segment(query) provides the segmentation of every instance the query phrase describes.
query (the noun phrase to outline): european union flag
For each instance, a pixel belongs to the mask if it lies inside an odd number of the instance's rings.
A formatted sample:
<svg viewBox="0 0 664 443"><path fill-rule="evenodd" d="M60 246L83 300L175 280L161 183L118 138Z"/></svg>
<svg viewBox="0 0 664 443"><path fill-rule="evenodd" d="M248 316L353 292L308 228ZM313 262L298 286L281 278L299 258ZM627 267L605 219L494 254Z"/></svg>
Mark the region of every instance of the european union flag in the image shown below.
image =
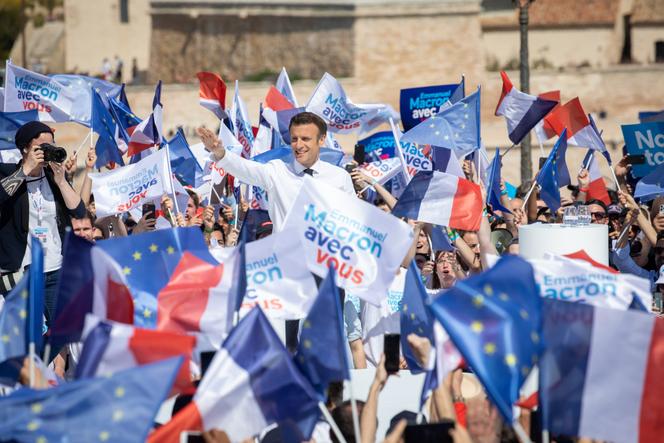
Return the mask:
<svg viewBox="0 0 664 443"><path fill-rule="evenodd" d="M187 184L193 187L198 187L202 185L203 177L203 171L190 149L189 145L181 128L178 128L177 132L171 140L167 141L170 157L171 170L175 176L179 179L181 183Z"/></svg>
<svg viewBox="0 0 664 443"><path fill-rule="evenodd" d="M240 233L236 254L238 254L235 264L233 279L234 284L229 293L229 296L232 301L230 305L234 307L234 312L239 312L244 298L246 294L247 283L246 272L246 246L248 235L248 228L244 230L244 224Z"/></svg>
<svg viewBox="0 0 664 443"><path fill-rule="evenodd" d="M18 128L24 124L31 121L38 121L38 110L29 110L31 111L11 112L0 112L0 150L14 149L16 148L15 141L15 134Z"/></svg>
<svg viewBox="0 0 664 443"><path fill-rule="evenodd" d="M430 238L433 251L454 251L454 247L451 242L446 228L442 226L438 225L431 225L430 229L425 227Z"/></svg>
<svg viewBox="0 0 664 443"><path fill-rule="evenodd" d="M28 327L27 314L29 291L29 275L25 275L6 297L4 305L0 311L0 380L10 385L18 380L20 370L23 364L23 359L28 353L27 329Z"/></svg>
<svg viewBox="0 0 664 443"><path fill-rule="evenodd" d="M434 346L433 329L434 318L430 311L428 304L428 296L421 279L420 273L414 260L412 260L407 271L400 316L401 344L402 351L411 373L416 374L425 370L420 365L417 359L414 355L407 339L408 335L412 333L428 339L433 347Z"/></svg>
<svg viewBox="0 0 664 443"><path fill-rule="evenodd" d="M458 154L467 154L481 147L480 126L480 88L476 92L462 99L455 104L442 110L403 134L401 142L450 148Z"/></svg>
<svg viewBox="0 0 664 443"><path fill-rule="evenodd" d="M128 108L126 109L131 109L127 98L126 91L125 92L126 87L125 83L122 83L120 89L120 90L116 97L119 102L123 104Z"/></svg>
<svg viewBox="0 0 664 443"><path fill-rule="evenodd" d="M86 442L142 442L147 440L147 436L153 425L153 420L163 401L171 388L176 374L184 359L178 357L116 373L111 377L79 380L44 390L22 389L0 398L0 434L4 438L18 441L47 442L75 441Z"/></svg>
<svg viewBox="0 0 664 443"><path fill-rule="evenodd" d="M62 345L79 341L84 327L86 313L93 312L94 272L91 257L92 243L80 237L69 231L65 236L63 252L63 263L67 264L61 268L56 290L56 305L48 339L53 349L59 349Z"/></svg>
<svg viewBox="0 0 664 443"><path fill-rule="evenodd" d="M520 387L537 361L540 349L541 301L535 282L532 267L524 260L515 256L503 256L492 269L460 281L433 302L431 306L434 315L441 323L463 356L483 384L498 410L509 423L513 422L512 405L518 400Z"/></svg>
<svg viewBox="0 0 664 443"><path fill-rule="evenodd" d="M466 97L465 96L465 76L462 75L461 81L460 82L452 93L448 99L449 103L454 104Z"/></svg>
<svg viewBox="0 0 664 443"><path fill-rule="evenodd" d="M157 319L157 296L160 290L168 283L171 276L184 252L188 251L209 263L217 264L216 260L209 254L207 245L199 228L194 227L158 230L125 237L118 237L97 242L96 246L102 249L114 259L122 269L130 290L134 298L135 325L144 328L155 328Z"/></svg>
<svg viewBox="0 0 664 443"><path fill-rule="evenodd" d="M294 359L297 365L310 382L323 401L324 400L329 383L335 381L350 380L349 365L346 350L346 338L339 292L335 280L335 272L330 268L327 276L320 285L318 296L303 323L299 342Z"/></svg>
<svg viewBox="0 0 664 443"><path fill-rule="evenodd" d="M496 148L496 152L493 160L489 168L487 187L487 204L491 205L491 206L494 211L499 210L503 212L511 213L511 211L503 206L500 200L501 194L500 184L501 178L501 161L500 150Z"/></svg>
<svg viewBox="0 0 664 443"><path fill-rule="evenodd" d="M542 168L538 174L537 181L540 186L540 195L542 199L554 214L560 207L560 187L570 183L569 178L569 173L565 161L565 155L567 147L566 129L564 129Z"/></svg>
<svg viewBox="0 0 664 443"><path fill-rule="evenodd" d="M133 133L133 128L138 125L141 121L132 111L128 103L124 103L123 101L109 98L109 109L114 119L118 126L119 135L125 143L129 143L130 137L130 129Z"/></svg>
<svg viewBox="0 0 664 443"><path fill-rule="evenodd" d="M97 92L93 88L92 95L91 129L99 135L95 148L97 156L96 167L100 168L112 162L123 166L124 163L115 138L117 130L117 125Z"/></svg>

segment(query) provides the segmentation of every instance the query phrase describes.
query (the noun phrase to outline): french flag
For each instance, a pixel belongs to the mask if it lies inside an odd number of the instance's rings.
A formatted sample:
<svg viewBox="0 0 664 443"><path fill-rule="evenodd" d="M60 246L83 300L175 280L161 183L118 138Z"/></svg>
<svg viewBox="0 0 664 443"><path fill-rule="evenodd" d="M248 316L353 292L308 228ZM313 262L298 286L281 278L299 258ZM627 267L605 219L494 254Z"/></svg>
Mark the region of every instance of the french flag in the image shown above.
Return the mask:
<svg viewBox="0 0 664 443"><path fill-rule="evenodd" d="M515 88L505 72L501 70L501 75L503 83L501 96L496 108L495 115L505 117L508 129L508 137L514 144L518 144L535 126L542 119L557 105L556 101L545 99L541 97L527 94Z"/></svg>
<svg viewBox="0 0 664 443"><path fill-rule="evenodd" d="M536 124L534 130L540 144L552 138L556 135L556 132L546 120L546 116ZM552 100L557 102L556 106L551 110L549 114L555 110L560 106L561 96L559 90L554 90L539 94L539 97L548 100Z"/></svg>
<svg viewBox="0 0 664 443"><path fill-rule="evenodd" d="M599 200L603 202L607 205L611 204L611 200L603 177L601 173L594 154L595 150L589 149L583 161L583 168L588 170L590 181L586 195L586 200Z"/></svg>
<svg viewBox="0 0 664 443"><path fill-rule="evenodd" d="M181 431L202 431L216 428L224 431L232 442L240 441L258 434L271 424L278 424L281 428L283 441L304 441L310 438L319 415L317 394L299 370L260 308L256 307L247 314L231 332L215 355L191 402L168 422L149 436L149 443L178 443Z"/></svg>
<svg viewBox="0 0 664 443"><path fill-rule="evenodd" d="M132 133L128 145L128 155L132 156L137 154L156 145L160 145L163 137L163 107L161 103L161 90L162 82L158 81L153 100L153 110L149 117L138 124Z"/></svg>
<svg viewBox="0 0 664 443"><path fill-rule="evenodd" d="M197 72L197 76L200 85L199 90L199 102L201 106L211 111L221 120L227 117L225 109L226 93L227 87L224 81L218 74L210 72Z"/></svg>
<svg viewBox="0 0 664 443"><path fill-rule="evenodd" d="M213 348L218 348L231 327L234 298L230 296L234 283L233 278L234 270L238 266L239 254L232 254L230 258L222 264L215 265L201 259L189 252L184 252L166 286L160 290L158 295L157 330L181 334L193 333L206 343L201 342L201 346L209 345Z"/></svg>
<svg viewBox="0 0 664 443"><path fill-rule="evenodd" d="M174 391L181 393L192 393L196 390L191 379L189 365L196 340L193 336L151 330L139 328L128 325L101 320L93 315L88 315L86 319L83 347L76 369L76 378L90 378L98 376L108 376L120 371L174 357L182 356L184 359L174 383Z"/></svg>
<svg viewBox="0 0 664 443"><path fill-rule="evenodd" d="M483 201L479 185L454 175L436 171L420 171L411 180L392 211L393 215L457 229L475 231L479 230L482 215Z"/></svg>
<svg viewBox="0 0 664 443"><path fill-rule="evenodd" d="M271 86L264 100L264 107L262 111L262 116L274 130L279 130L279 122L277 112L296 108L295 107L292 102L275 87Z"/></svg>
<svg viewBox="0 0 664 443"><path fill-rule="evenodd" d="M584 304L544 299L543 340L547 347L540 361L540 390L539 397L543 420L543 428L551 433L624 443L659 442L664 434L664 385L661 381L661 375L664 371L664 319L637 311L599 308Z"/></svg>
<svg viewBox="0 0 664 443"><path fill-rule="evenodd" d="M586 147L601 152L607 159L610 162L607 149L598 132L591 122L588 116L585 112L578 97L577 97L558 107L545 117L545 121L555 130L557 135L561 134L566 127L567 131L567 138L570 145Z"/></svg>

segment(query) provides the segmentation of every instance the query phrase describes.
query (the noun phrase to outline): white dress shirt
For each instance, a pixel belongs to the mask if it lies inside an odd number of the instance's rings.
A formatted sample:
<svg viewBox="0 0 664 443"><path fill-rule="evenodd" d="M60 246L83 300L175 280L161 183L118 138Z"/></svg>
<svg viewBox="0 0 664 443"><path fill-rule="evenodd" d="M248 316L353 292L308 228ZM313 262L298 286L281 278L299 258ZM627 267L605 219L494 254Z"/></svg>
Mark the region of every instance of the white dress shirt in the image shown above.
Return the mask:
<svg viewBox="0 0 664 443"><path fill-rule="evenodd" d="M289 163L277 159L264 164L243 158L226 149L224 157L217 162L217 166L222 168L242 182L262 188L268 193L269 215L273 223L275 232L280 231L288 213L292 207L303 183L305 167L295 160ZM312 177L354 196L355 192L352 181L346 170L318 159L309 169L313 170Z"/></svg>

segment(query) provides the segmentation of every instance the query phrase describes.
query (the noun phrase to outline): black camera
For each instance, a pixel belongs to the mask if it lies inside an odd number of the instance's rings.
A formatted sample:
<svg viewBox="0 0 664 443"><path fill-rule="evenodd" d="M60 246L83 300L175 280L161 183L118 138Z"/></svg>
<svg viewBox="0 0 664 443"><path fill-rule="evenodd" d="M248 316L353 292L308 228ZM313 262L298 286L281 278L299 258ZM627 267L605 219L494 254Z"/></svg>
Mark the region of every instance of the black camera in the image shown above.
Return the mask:
<svg viewBox="0 0 664 443"><path fill-rule="evenodd" d="M42 150L44 154L44 161L48 162L52 161L58 163L63 163L67 157L67 153L65 149L48 143L43 143L39 145Z"/></svg>

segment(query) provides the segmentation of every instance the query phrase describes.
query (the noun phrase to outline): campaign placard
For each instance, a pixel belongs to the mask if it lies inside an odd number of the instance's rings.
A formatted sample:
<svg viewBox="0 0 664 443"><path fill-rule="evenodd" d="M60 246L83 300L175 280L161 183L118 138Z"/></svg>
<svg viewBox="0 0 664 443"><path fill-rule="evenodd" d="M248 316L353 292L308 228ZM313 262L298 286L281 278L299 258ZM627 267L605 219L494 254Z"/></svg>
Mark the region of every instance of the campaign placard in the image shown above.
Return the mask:
<svg viewBox="0 0 664 443"><path fill-rule="evenodd" d="M664 122L653 122L640 124L624 125L621 126L627 150L630 155L643 155L645 160L643 163L637 163L633 164L632 173L635 177L642 177L646 175L656 168L660 164L664 163Z"/></svg>
<svg viewBox="0 0 664 443"><path fill-rule="evenodd" d="M365 138L358 141L357 143L364 146L364 150L367 155L367 157L373 160L391 158L395 156L395 141L392 132L388 131L382 131L373 134Z"/></svg>
<svg viewBox="0 0 664 443"><path fill-rule="evenodd" d="M448 100L459 84L447 84L445 85L439 85L402 89L400 95L400 108L401 118L405 131L407 131L421 122L436 114L441 106Z"/></svg>
<svg viewBox="0 0 664 443"><path fill-rule="evenodd" d="M285 223L285 228L294 228L303 244L306 261L310 271L324 278L328 273L328 265L336 271L337 285L375 305L379 305L381 300L385 298L390 285L413 240L413 231L411 227L399 219L382 211L374 206L321 182L307 176Z"/></svg>

